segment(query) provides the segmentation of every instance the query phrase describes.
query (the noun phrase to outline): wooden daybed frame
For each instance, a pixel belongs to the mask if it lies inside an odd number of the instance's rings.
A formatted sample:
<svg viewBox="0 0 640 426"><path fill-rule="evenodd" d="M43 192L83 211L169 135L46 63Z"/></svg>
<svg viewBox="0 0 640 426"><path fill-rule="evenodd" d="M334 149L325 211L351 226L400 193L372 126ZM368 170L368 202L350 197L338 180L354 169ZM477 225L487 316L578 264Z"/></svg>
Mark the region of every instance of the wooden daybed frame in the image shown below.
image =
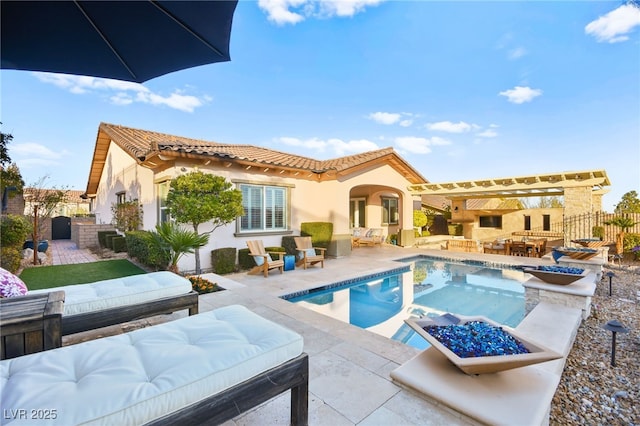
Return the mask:
<svg viewBox="0 0 640 426"><path fill-rule="evenodd" d="M114 325L162 314L169 314L184 309L188 309L190 316L198 313L198 292L192 291L183 295L167 297L146 302L84 313L70 316L62 316L62 336Z"/></svg>
<svg viewBox="0 0 640 426"><path fill-rule="evenodd" d="M269 370L263 372L246 381L232 387L222 392L210 396L199 402L183 408L175 412L145 424L150 426L173 425L221 424L258 405L290 389L291 393L291 415L290 424L294 426L308 426L308 389L309 367L308 356L305 352L297 357Z"/></svg>

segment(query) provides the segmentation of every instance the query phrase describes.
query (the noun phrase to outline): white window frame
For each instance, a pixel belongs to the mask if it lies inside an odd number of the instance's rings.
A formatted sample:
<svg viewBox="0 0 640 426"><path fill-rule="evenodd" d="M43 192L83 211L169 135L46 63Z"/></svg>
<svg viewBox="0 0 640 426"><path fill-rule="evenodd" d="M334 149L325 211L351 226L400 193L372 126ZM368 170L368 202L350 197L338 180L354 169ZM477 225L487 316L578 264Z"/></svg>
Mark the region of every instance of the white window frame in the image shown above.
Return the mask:
<svg viewBox="0 0 640 426"><path fill-rule="evenodd" d="M381 197L382 215L382 225L399 225L399 199L394 197ZM393 208L392 204L395 204L395 211Z"/></svg>
<svg viewBox="0 0 640 426"><path fill-rule="evenodd" d="M170 180L164 180L156 183L157 207L157 223L160 224L171 221L171 217L168 208L166 204L167 196L170 186Z"/></svg>
<svg viewBox="0 0 640 426"><path fill-rule="evenodd" d="M365 227L366 221L366 197L355 197L350 199L349 214L349 220L351 228ZM359 222L362 217L362 223ZM362 207L362 211L360 211L360 207Z"/></svg>
<svg viewBox="0 0 640 426"><path fill-rule="evenodd" d="M237 219L237 232L241 234L264 233L281 233L289 230L290 205L290 191L287 186L259 184L257 183L238 183L238 189L242 192L243 198L242 203L244 211L243 215Z"/></svg>

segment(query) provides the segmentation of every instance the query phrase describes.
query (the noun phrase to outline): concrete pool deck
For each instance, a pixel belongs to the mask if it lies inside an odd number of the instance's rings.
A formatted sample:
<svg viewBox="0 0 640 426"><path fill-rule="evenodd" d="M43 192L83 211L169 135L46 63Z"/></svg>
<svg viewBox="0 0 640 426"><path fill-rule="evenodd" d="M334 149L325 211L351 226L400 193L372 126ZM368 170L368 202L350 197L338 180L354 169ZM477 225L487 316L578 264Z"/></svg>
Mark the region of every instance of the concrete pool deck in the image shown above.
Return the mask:
<svg viewBox="0 0 640 426"><path fill-rule="evenodd" d="M465 399L469 408L479 405L469 393L456 405L448 404L446 399L430 398L422 393L400 385L390 377L392 372L421 353L419 350L282 300L280 296L340 281L401 267L396 260L422 254L460 259L470 259L516 265L549 264L545 259L523 258L495 255L449 252L438 250L384 246L356 248L349 257L327 260L324 268L297 269L280 274L276 271L267 278L239 273L222 277L211 274L210 278L229 291L200 296L201 312L234 303L242 304L263 316L286 326L301 334L305 340L305 350L310 356L310 383L309 424L314 425L430 425L458 425L481 424L483 417L470 410L467 415L450 407L459 408ZM255 410L239 416L227 425L241 425L288 424L288 400L285 396L272 401ZM539 398L540 405L535 407L536 395L529 393L525 406L545 416L549 408L549 387L553 387L552 396L559 377L544 371L545 378L540 388L547 398ZM538 321L549 322L529 327L539 331L556 326L554 317L546 321L539 316ZM503 400L496 402L496 406L505 404ZM575 329L567 334L575 337ZM459 399L464 393L451 396ZM546 424L545 420L531 424Z"/></svg>
<svg viewBox="0 0 640 426"><path fill-rule="evenodd" d="M324 269L318 266L279 273L270 273L268 278L240 273L222 276L211 274L203 275L227 290L200 296L200 313L231 304L241 304L262 316L290 328L303 336L305 343L304 349L310 356L309 402L309 425L458 425L483 424L482 417L476 416L472 410L465 414L450 407L460 407L427 396L393 380L390 373L420 354L420 350L389 339L285 301L280 296L332 283L398 268L396 259L407 258L421 254L460 259L471 259L505 264L520 265L548 264L549 260L474 253L464 253L418 248L401 248L393 246L355 248L350 257L326 260ZM229 421L224 426L245 425L289 425L289 397L284 395ZM538 315L536 321L527 321L529 329L544 335L556 326L554 318ZM461 401L462 407L473 408L479 404L470 393ZM553 362L540 364L557 375L564 365ZM186 311L154 319L162 322L186 315ZM536 412L548 413L549 403L541 400ZM566 345L568 333L555 337L559 346ZM544 390L548 395L550 382L555 390L554 378L550 378ZM529 395L528 405L536 404L535 395Z"/></svg>

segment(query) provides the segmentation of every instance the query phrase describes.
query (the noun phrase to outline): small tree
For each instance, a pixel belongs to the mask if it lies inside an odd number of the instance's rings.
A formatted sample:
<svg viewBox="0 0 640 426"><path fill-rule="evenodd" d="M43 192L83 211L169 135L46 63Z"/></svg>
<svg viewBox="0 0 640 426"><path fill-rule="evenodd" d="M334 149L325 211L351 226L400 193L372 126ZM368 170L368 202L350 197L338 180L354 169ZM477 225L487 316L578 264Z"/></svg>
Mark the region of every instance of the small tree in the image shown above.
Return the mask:
<svg viewBox="0 0 640 426"><path fill-rule="evenodd" d="M422 228L427 225L428 221L427 216L422 210L414 210L413 213L413 226L418 229L419 236L422 236Z"/></svg>
<svg viewBox="0 0 640 426"><path fill-rule="evenodd" d="M46 188L50 176L46 175L24 190L24 197L30 206L28 213L34 226L33 233L34 250L36 251L39 237L44 231L46 220L51 218L52 214L58 205L65 202L69 191L67 187L60 188L54 187Z"/></svg>
<svg viewBox="0 0 640 426"><path fill-rule="evenodd" d="M605 222L604 224L618 226L621 230L621 232L617 234L616 243L616 250L618 254L622 254L624 249L624 238L625 232L636 224L630 217L618 216L610 220Z"/></svg>
<svg viewBox="0 0 640 426"><path fill-rule="evenodd" d="M195 233L199 235L199 226L204 223L212 222L213 228L207 234L214 232L219 227L230 223L243 214L242 199L242 192L232 188L232 184L223 177L205 173L196 170L173 179L170 184L170 188L167 197L167 205L172 219L179 223L192 224ZM195 248L196 274L201 274L199 248Z"/></svg>
<svg viewBox="0 0 640 426"><path fill-rule="evenodd" d="M118 203L114 203L111 208L114 225L119 231L127 232L139 230L142 224L143 213L142 206L137 199L136 199Z"/></svg>
<svg viewBox="0 0 640 426"><path fill-rule="evenodd" d="M615 214L636 213L640 213L640 199L638 199L638 193L635 191L629 191L623 195L621 201L616 205L615 210Z"/></svg>

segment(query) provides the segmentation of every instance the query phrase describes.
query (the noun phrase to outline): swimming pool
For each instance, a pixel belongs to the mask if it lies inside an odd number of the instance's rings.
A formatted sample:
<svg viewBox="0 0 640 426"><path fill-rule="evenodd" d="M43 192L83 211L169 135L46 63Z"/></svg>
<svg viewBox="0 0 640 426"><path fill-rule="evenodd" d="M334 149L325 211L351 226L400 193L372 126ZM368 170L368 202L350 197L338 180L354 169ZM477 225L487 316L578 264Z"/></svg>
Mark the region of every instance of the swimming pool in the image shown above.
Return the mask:
<svg viewBox="0 0 640 426"><path fill-rule="evenodd" d="M307 308L418 348L425 348L430 345L403 322L408 317L437 316L447 312L464 315L481 315L503 324L514 327L525 317L524 289L522 283L529 277L521 270L506 266L498 267L475 261L463 262L422 256L406 260L404 266L391 271L334 284L299 294L284 296L287 300Z"/></svg>

